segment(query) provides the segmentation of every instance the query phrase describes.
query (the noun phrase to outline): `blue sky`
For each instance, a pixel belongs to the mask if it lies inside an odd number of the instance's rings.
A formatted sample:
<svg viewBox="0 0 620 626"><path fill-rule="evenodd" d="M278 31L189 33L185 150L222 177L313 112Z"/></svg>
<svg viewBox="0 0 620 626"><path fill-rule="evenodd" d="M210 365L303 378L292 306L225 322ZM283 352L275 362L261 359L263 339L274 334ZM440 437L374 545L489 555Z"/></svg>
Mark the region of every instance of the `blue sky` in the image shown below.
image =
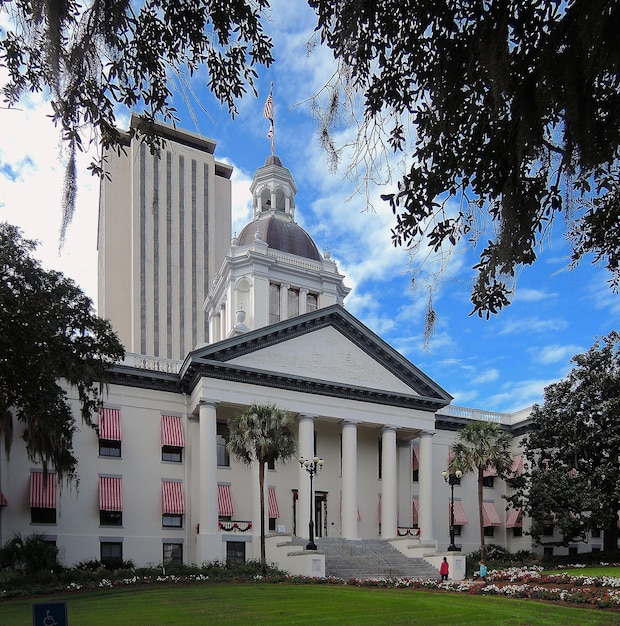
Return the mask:
<svg viewBox="0 0 620 626"><path fill-rule="evenodd" d="M453 404L509 413L542 401L543 387L567 375L572 355L587 350L597 337L619 328L620 298L609 290L605 269L585 263L573 272L568 270L570 250L562 235L561 217L534 266L522 270L513 304L489 321L471 315L470 290L474 274L471 268L477 260L476 250L462 250L452 256L434 301L438 316L435 334L426 350L423 339L426 293L412 291L408 252L391 246L390 230L395 220L379 196L393 189L398 176L388 185L369 188L369 195L355 192L355 184L345 176L346 155L339 172L331 173L318 141L308 99L321 89L334 70L329 51L317 47L309 56L305 50L314 26L312 12L303 1L274 0L267 28L274 39L276 63L268 70L260 69L259 99L249 96L239 102L239 114L233 121L205 89L206 77L199 74L191 81L198 99L189 109L180 94L175 104L182 118L179 126L217 140L216 157L234 165L233 188L234 231L239 232L251 217L249 186L254 172L269 156L268 122L263 116L263 104L273 81L276 124L275 152L294 175L298 188L296 217L322 250L328 248L352 290L345 303L350 311L454 396ZM58 253L63 150L42 98L34 98L16 110L0 109L0 219L21 226L27 237L42 241L38 253L46 267L58 269L74 279L96 301L96 253L98 180L86 173L87 158L82 159L77 211L62 251ZM344 124L337 131L338 140L345 141L352 136ZM127 125L128 113L120 111L119 125ZM431 277L432 265L422 275ZM395 160L392 164L397 169L403 165Z"/></svg>

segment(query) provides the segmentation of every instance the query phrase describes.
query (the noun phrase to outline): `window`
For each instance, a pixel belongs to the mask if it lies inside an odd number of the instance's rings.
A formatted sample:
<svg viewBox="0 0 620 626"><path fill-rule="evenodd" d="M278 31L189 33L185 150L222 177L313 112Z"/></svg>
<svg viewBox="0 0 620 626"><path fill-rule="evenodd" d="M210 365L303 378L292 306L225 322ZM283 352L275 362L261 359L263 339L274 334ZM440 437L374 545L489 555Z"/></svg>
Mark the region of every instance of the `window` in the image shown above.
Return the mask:
<svg viewBox="0 0 620 626"><path fill-rule="evenodd" d="M306 311L309 312L317 310L318 306L318 298L317 294L308 293L306 297Z"/></svg>
<svg viewBox="0 0 620 626"><path fill-rule="evenodd" d="M267 466L268 470L275 470L275 460L273 459L269 459L267 463Z"/></svg>
<svg viewBox="0 0 620 626"><path fill-rule="evenodd" d="M544 556L553 556L554 551L553 547L549 546L543 548L543 552Z"/></svg>
<svg viewBox="0 0 620 626"><path fill-rule="evenodd" d="M280 321L280 286L274 283L270 284L269 299L269 323L271 324Z"/></svg>
<svg viewBox="0 0 620 626"><path fill-rule="evenodd" d="M123 554L123 546L122 542L106 542L104 541L100 543L100 561L105 564L113 566L120 565L122 564Z"/></svg>
<svg viewBox="0 0 620 626"><path fill-rule="evenodd" d="M122 526L122 512L123 508L122 499L122 478L117 476L99 476L99 497L100 519L100 525L107 526Z"/></svg>
<svg viewBox="0 0 620 626"><path fill-rule="evenodd" d="M494 482L495 476L486 476L484 477L483 478L483 487L493 488L494 486Z"/></svg>
<svg viewBox="0 0 620 626"><path fill-rule="evenodd" d="M162 514L162 526L166 527L183 528L183 514Z"/></svg>
<svg viewBox="0 0 620 626"><path fill-rule="evenodd" d="M229 437L229 432L228 425L224 423L217 423L217 465L220 467L230 467L230 460L228 451L226 447Z"/></svg>
<svg viewBox="0 0 620 626"><path fill-rule="evenodd" d="M299 315L299 290L295 289L289 289L287 299L287 314L288 318L294 317Z"/></svg>
<svg viewBox="0 0 620 626"><path fill-rule="evenodd" d="M51 524L55 524L57 520L56 507L56 474L51 472L45 474L41 471L31 471L30 478L30 495L31 523Z"/></svg>
<svg viewBox="0 0 620 626"><path fill-rule="evenodd" d="M412 451L412 482L419 482L419 445L414 445Z"/></svg>
<svg viewBox="0 0 620 626"><path fill-rule="evenodd" d="M119 409L102 408L99 414L99 423L98 427L99 441L99 456L117 457L121 457L121 414Z"/></svg>
<svg viewBox="0 0 620 626"><path fill-rule="evenodd" d="M544 524L542 528L542 535L547 536L552 536L554 533L554 529L553 524Z"/></svg>
<svg viewBox="0 0 620 626"><path fill-rule="evenodd" d="M462 526L457 524L455 524L453 528L454 530L454 535L457 536L461 536L462 532Z"/></svg>
<svg viewBox="0 0 620 626"><path fill-rule="evenodd" d="M110 511L100 510L100 525L105 526L122 526L122 511Z"/></svg>
<svg viewBox="0 0 620 626"><path fill-rule="evenodd" d="M163 543L163 562L165 565L174 564L183 564L183 544L179 543Z"/></svg>
<svg viewBox="0 0 620 626"><path fill-rule="evenodd" d="M99 455L102 456L117 457L121 457L121 443L122 442L118 441L99 439Z"/></svg>
<svg viewBox="0 0 620 626"><path fill-rule="evenodd" d="M578 554L578 550L577 546L569 546L568 552L569 556L575 556Z"/></svg>
<svg viewBox="0 0 620 626"><path fill-rule="evenodd" d="M591 532L591 537L594 538L600 538L601 536L601 530L599 529L593 529Z"/></svg>
<svg viewBox="0 0 620 626"><path fill-rule="evenodd" d="M162 455L162 461L181 463L182 459L183 449L185 445L184 434L182 420L181 416L161 415L161 433Z"/></svg>
<svg viewBox="0 0 620 626"><path fill-rule="evenodd" d="M56 516L56 508L36 507L31 507L31 523L54 524L57 522Z"/></svg>
<svg viewBox="0 0 620 626"><path fill-rule="evenodd" d="M162 481L162 527L183 528L183 517L185 512L185 508L183 487L183 483L179 481Z"/></svg>
<svg viewBox="0 0 620 626"><path fill-rule="evenodd" d="M523 534L523 530L521 526L516 526L512 528L513 532L513 537L522 537Z"/></svg>
<svg viewBox="0 0 620 626"><path fill-rule="evenodd" d="M274 518L270 517L269 519L268 517L268 530L271 532L275 532L276 528L276 522L277 522L276 518Z"/></svg>
<svg viewBox="0 0 620 626"><path fill-rule="evenodd" d="M229 566L241 565L245 563L245 542L241 542L227 541L226 544L226 561Z"/></svg>
<svg viewBox="0 0 620 626"><path fill-rule="evenodd" d="M378 463L377 474L378 479L382 479L382 439L378 439L377 459Z"/></svg>
<svg viewBox="0 0 620 626"><path fill-rule="evenodd" d="M484 529L484 536L487 537L493 537L494 535L494 531L495 527L493 526L485 526Z"/></svg>
<svg viewBox="0 0 620 626"><path fill-rule="evenodd" d="M182 456L183 448L175 446L162 446L162 461L182 463Z"/></svg>

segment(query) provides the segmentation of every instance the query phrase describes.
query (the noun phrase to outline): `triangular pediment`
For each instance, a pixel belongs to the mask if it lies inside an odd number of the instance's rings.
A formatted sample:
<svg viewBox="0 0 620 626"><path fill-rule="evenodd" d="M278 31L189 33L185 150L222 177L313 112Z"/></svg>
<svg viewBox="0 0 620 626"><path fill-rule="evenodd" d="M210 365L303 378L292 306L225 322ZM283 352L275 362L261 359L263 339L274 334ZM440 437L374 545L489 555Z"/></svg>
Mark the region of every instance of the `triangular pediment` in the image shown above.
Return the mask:
<svg viewBox="0 0 620 626"><path fill-rule="evenodd" d="M190 386L200 376L219 377L273 386L294 388L307 387L309 391L412 406L440 407L450 403L451 396L410 362L339 305L333 306L315 311L201 348L191 353L185 361L181 374L186 384Z"/></svg>
<svg viewBox="0 0 620 626"><path fill-rule="evenodd" d="M326 326L309 333L286 340L251 352L230 360L230 363L262 370L266 370L317 379L325 382L359 386L397 393L416 393L410 385L389 371L373 357L332 326Z"/></svg>

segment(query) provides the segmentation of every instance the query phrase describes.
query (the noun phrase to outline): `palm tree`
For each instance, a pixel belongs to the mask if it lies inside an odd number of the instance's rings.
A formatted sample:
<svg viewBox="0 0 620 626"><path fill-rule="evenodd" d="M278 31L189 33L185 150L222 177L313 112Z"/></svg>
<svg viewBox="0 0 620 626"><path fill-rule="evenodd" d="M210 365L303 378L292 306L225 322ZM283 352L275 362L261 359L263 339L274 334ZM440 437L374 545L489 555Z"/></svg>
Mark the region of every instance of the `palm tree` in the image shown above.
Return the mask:
<svg viewBox="0 0 620 626"><path fill-rule="evenodd" d="M478 477L478 497L481 557L484 562L487 558L483 522L483 482L485 469L495 468L499 477L505 476L512 469L512 455L510 451L511 436L496 423L490 422L475 421L470 423L459 431L457 439L452 448L452 457L448 468L451 473L459 470L465 474L477 471Z"/></svg>
<svg viewBox="0 0 620 626"><path fill-rule="evenodd" d="M292 427L293 421L289 414L273 405L262 405L254 404L234 416L229 422L229 439L227 446L228 452L238 460L248 465L256 461L259 467L260 512L261 528L261 567L263 574L266 574L265 536L265 506L264 489L265 463L278 461L285 462L295 456L295 439Z"/></svg>

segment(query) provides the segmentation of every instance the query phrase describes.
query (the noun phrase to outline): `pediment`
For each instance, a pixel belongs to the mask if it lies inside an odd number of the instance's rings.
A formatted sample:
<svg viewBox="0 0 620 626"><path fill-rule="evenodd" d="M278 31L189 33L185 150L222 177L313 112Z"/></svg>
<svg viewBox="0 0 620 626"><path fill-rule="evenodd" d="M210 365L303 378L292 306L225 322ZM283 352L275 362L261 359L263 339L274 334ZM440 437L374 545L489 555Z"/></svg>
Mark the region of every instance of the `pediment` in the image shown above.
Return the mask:
<svg viewBox="0 0 620 626"><path fill-rule="evenodd" d="M264 370L316 379L329 383L337 383L375 389L397 393L415 393L410 386L387 369L335 328L329 326L252 352L230 360L229 363Z"/></svg>
<svg viewBox="0 0 620 626"><path fill-rule="evenodd" d="M410 406L415 405L440 408L451 401L451 396L404 357L338 304L315 311L201 348L191 353L183 366L181 376L187 389L202 375L294 389L306 388L314 393L323 393L361 399L381 398L383 402Z"/></svg>

